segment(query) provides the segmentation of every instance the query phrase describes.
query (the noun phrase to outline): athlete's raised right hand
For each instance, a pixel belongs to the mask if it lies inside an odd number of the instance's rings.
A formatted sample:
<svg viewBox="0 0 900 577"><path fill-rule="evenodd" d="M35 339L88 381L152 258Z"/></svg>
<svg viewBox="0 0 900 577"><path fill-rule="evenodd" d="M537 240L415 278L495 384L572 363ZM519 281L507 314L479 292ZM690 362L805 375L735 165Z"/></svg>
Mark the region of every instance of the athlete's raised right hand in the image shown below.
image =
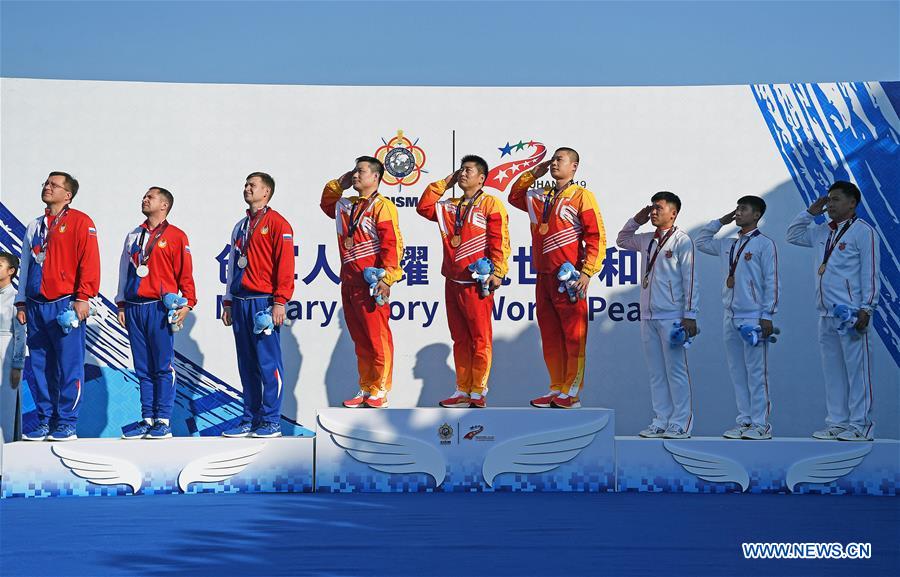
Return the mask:
<svg viewBox="0 0 900 577"><path fill-rule="evenodd" d="M549 169L552 159L551 160L547 160L540 163L531 169L532 174L535 178L539 178L547 173Z"/></svg>
<svg viewBox="0 0 900 577"><path fill-rule="evenodd" d="M342 190L346 190L352 186L352 175L353 171L348 171L341 176L338 180L339 185L341 186Z"/></svg>
<svg viewBox="0 0 900 577"><path fill-rule="evenodd" d="M650 213L653 205L647 205L638 211L634 216L634 220L640 225L646 224L650 219Z"/></svg>

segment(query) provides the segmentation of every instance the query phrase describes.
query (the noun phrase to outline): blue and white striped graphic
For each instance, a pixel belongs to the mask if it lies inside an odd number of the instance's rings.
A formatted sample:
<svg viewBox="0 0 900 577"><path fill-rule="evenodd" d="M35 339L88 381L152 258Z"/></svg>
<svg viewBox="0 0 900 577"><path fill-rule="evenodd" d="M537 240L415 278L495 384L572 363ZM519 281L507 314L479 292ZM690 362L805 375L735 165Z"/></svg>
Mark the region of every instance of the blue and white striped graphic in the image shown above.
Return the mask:
<svg viewBox="0 0 900 577"><path fill-rule="evenodd" d="M900 366L900 274L900 221L897 214L900 207L892 206L900 197L900 82L861 82L857 83L758 85L752 87L756 100L795 184L807 206L827 192L828 186L836 180L853 181L862 191L862 201L857 214L873 225L880 239L881 262L880 273L881 286L879 306L874 317L874 326L896 363Z"/></svg>

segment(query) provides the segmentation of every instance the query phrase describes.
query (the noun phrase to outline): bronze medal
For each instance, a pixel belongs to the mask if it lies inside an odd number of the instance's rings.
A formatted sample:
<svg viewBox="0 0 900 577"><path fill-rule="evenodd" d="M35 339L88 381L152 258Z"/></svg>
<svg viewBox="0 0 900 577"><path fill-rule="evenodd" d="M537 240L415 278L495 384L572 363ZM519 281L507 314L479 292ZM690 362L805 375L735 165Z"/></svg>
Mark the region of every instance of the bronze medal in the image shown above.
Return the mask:
<svg viewBox="0 0 900 577"><path fill-rule="evenodd" d="M550 226L546 223L541 223L539 227L539 234L544 235L548 232Z"/></svg>
<svg viewBox="0 0 900 577"><path fill-rule="evenodd" d="M344 238L343 244L345 248L345 249L349 250L353 248L354 244L352 237L348 237L350 236Z"/></svg>
<svg viewBox="0 0 900 577"><path fill-rule="evenodd" d="M726 285L729 289L734 288L735 283L735 279L734 276L728 276L726 280Z"/></svg>
<svg viewBox="0 0 900 577"><path fill-rule="evenodd" d="M822 263L818 269L818 274L823 276L826 269L826 264L824 263Z"/></svg>
<svg viewBox="0 0 900 577"><path fill-rule="evenodd" d="M453 235L450 241L450 245L454 248L456 248L460 246L461 242L461 236L459 235Z"/></svg>

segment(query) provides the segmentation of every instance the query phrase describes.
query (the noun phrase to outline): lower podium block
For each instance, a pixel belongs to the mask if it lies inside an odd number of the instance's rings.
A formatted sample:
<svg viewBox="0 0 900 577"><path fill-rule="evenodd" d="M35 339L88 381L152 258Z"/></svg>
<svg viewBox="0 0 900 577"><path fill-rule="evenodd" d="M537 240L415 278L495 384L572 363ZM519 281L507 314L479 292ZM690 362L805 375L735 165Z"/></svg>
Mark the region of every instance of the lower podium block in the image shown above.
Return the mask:
<svg viewBox="0 0 900 577"><path fill-rule="evenodd" d="M636 437L617 437L617 491L703 493L797 493L896 496L900 485L900 443L896 440L878 440L871 442L820 441L806 438L778 438L758 441L700 437L682 440L643 439Z"/></svg>
<svg viewBox="0 0 900 577"><path fill-rule="evenodd" d="M6 444L3 452L2 475L2 498L197 493L311 492L313 488L313 438L287 437L268 439L202 438L156 440L81 439L69 442L19 442Z"/></svg>
<svg viewBox="0 0 900 577"><path fill-rule="evenodd" d="M611 492L615 490L614 411L609 409L553 410L521 409L460 409L421 408L384 410L328 409L318 412L316 446L316 490L323 492L479 492L504 491L527 492Z"/></svg>

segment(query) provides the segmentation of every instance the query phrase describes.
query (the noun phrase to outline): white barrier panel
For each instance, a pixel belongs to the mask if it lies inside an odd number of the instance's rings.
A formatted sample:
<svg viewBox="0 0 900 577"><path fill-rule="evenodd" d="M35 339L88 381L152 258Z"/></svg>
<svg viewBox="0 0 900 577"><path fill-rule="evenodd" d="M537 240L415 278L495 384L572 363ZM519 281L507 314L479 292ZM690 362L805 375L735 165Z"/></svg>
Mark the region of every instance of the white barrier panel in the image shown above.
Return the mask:
<svg viewBox="0 0 900 577"><path fill-rule="evenodd" d="M617 487L618 492L749 493L797 493L896 496L900 481L898 466L900 442L893 440L878 440L871 442L820 441L812 439L784 438L762 441L731 440L720 438L695 438L687 440L664 440L618 437L616 441Z"/></svg>
<svg viewBox="0 0 900 577"><path fill-rule="evenodd" d="M475 491L554 492L610 492L615 490L614 411L606 409L586 409L577 411L520 409L428 409L375 411L371 410L329 409L318 412L317 421L316 462L316 490L322 492L471 492Z"/></svg>
<svg viewBox="0 0 900 577"><path fill-rule="evenodd" d="M40 442L17 442L4 445L2 469L2 497L32 497L204 493L310 492L313 488L313 438L284 437L271 439L175 438L168 440L142 440L84 439L62 443Z"/></svg>

